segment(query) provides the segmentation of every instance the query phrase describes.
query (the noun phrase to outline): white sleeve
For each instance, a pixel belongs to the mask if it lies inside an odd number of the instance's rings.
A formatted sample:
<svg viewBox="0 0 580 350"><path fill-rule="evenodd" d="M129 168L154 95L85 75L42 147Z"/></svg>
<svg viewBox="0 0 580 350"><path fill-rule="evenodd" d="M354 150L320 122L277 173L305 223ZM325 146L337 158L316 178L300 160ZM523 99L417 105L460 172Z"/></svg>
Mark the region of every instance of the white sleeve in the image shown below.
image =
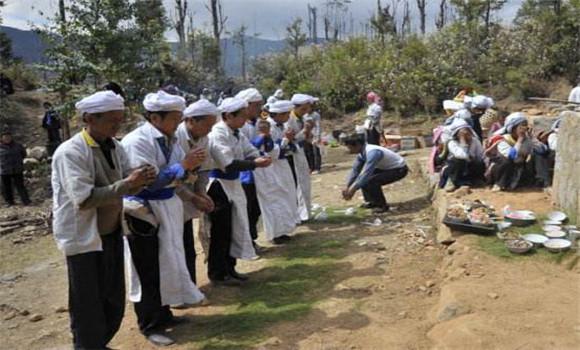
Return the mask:
<svg viewBox="0 0 580 350"><path fill-rule="evenodd" d="M555 151L557 150L558 136L558 134L557 133L553 133L549 135L548 140L548 146L550 150Z"/></svg>
<svg viewBox="0 0 580 350"><path fill-rule="evenodd" d="M69 150L64 150L56 155L53 161L53 169L59 176L59 181L64 191L74 204L75 208L80 209L81 205L90 197L94 186L94 178L89 169L92 165L87 162L85 158L74 148Z"/></svg>
<svg viewBox="0 0 580 350"><path fill-rule="evenodd" d="M156 157L157 151L155 145L151 142L146 142L150 140L148 140L141 138L132 138L127 140L123 140L122 143L124 150L128 157L128 164L131 169L135 169L141 167L145 165L150 165L154 167L158 173L160 169L157 165L157 161Z"/></svg>
<svg viewBox="0 0 580 350"><path fill-rule="evenodd" d="M231 164L235 160L235 156L232 147L230 146L226 135L222 135L217 133L211 133L209 140L209 154L215 164L215 167L221 169L219 170L225 171L225 168Z"/></svg>
<svg viewBox="0 0 580 350"><path fill-rule="evenodd" d="M455 140L451 140L448 144L448 149L450 154L454 159L465 160L469 160L469 145L460 143Z"/></svg>

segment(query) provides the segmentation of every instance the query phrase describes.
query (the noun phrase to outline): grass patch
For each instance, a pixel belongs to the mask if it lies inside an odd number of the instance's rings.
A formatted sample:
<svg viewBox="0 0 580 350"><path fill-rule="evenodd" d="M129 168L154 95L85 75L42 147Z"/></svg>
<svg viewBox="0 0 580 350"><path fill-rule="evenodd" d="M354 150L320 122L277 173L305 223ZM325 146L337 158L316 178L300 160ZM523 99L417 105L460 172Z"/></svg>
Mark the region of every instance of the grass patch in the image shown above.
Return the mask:
<svg viewBox="0 0 580 350"><path fill-rule="evenodd" d="M224 310L217 315L197 316L192 329L176 330L176 335L184 340L194 342L196 348L208 350L243 349L254 347L268 337L268 328L280 323L297 320L313 311L317 303L327 298L332 292L339 274L349 268L349 264L338 261L347 253L345 249L349 243L349 238L341 238L340 233L330 232L318 235L306 235L298 237L278 252L279 256L269 258L266 267L253 273L251 281L238 290L216 291L215 304L224 306Z"/></svg>
<svg viewBox="0 0 580 350"><path fill-rule="evenodd" d="M343 212L349 207L327 207L326 210L327 215L327 219L323 221L320 221L313 219L308 222L310 224L334 224L339 225L358 224L366 218L368 218L371 211L367 209L358 208L354 208L355 210L354 215L347 215ZM320 211L320 210L316 212L317 215Z"/></svg>

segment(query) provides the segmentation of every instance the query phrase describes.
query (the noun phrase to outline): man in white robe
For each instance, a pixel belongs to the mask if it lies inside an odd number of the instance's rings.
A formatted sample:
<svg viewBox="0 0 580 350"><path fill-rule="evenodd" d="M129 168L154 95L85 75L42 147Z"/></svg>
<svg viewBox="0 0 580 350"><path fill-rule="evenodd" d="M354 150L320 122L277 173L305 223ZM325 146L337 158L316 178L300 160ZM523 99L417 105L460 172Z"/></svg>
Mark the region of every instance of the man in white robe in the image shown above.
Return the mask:
<svg viewBox="0 0 580 350"><path fill-rule="evenodd" d="M157 174L152 167L143 167L131 172L127 157L120 144L114 139L124 119L124 99L110 91L102 91L85 98L76 104L86 127L61 145L54 154L52 165L53 211L53 231L58 247L65 254L68 270L70 323L75 349L104 349L119 329L124 314L125 302L125 284L123 264L123 237L121 224L123 205L122 196L140 191L142 187L152 182Z"/></svg>
<svg viewBox="0 0 580 350"><path fill-rule="evenodd" d="M195 304L203 300L204 296L191 280L186 264L183 241L183 203L175 193L175 188L179 185L178 181L186 178L188 172L202 164L206 157L205 151L195 149L186 154L173 136L182 118L182 113L185 107L185 99L161 91L146 95L143 104L146 111L147 122L127 135L121 142L128 156L130 166L134 168L146 165L152 165L158 172L155 182L135 196L127 199L141 204L151 212L157 222L157 226L130 215L125 215L131 232L127 239L127 253L130 276L130 300L133 301L140 330L152 344L165 346L175 342L164 333L164 329L177 321L171 313L170 305Z"/></svg>
<svg viewBox="0 0 580 350"><path fill-rule="evenodd" d="M268 166L272 163L270 157L261 157L258 151L239 130L246 122L246 110L248 103L244 100L233 98L226 98L219 107L222 112L222 120L215 125L209 135L209 149L210 155L216 167L210 174L210 183L208 194L212 199L215 205L215 210L210 213L210 246L208 260L208 275L213 284L218 285L232 286L239 285L243 281L247 280L247 276L238 273L235 269L236 259L252 259L256 256L249 230L246 198L240 182L240 172Z"/></svg>

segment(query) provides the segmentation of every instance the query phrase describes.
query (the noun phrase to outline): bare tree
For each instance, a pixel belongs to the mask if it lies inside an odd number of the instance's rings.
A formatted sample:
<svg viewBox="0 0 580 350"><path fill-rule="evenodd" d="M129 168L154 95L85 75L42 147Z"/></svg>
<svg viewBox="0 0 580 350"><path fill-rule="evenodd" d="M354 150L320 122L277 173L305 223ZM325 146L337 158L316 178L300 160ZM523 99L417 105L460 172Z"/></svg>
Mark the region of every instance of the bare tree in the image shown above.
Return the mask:
<svg viewBox="0 0 580 350"><path fill-rule="evenodd" d="M179 59L185 59L187 48L186 25L187 14L188 6L188 0L175 0L175 18L173 22L174 27L178 35L179 41L178 55Z"/></svg>
<svg viewBox="0 0 580 350"><path fill-rule="evenodd" d="M62 23L65 23L66 21L66 12L65 1L63 0L59 0L59 18Z"/></svg>
<svg viewBox="0 0 580 350"><path fill-rule="evenodd" d="M215 70L217 73L220 69L221 56L220 40L226 24L228 17L223 15L223 8L220 0L209 0L209 7L207 4L206 7L210 12L212 16L212 20L213 34L215 42L216 49L215 50L216 54L215 63Z"/></svg>
<svg viewBox="0 0 580 350"><path fill-rule="evenodd" d="M439 11L438 16L435 22L435 24L438 30L440 30L445 26L447 19L447 0L440 0L439 5Z"/></svg>
<svg viewBox="0 0 580 350"><path fill-rule="evenodd" d="M324 18L324 26L325 40L328 41L329 41L330 22L329 18L326 15Z"/></svg>
<svg viewBox="0 0 580 350"><path fill-rule="evenodd" d="M426 31L426 0L416 0L417 7L419 11L420 26L421 34L425 35Z"/></svg>
<svg viewBox="0 0 580 350"><path fill-rule="evenodd" d="M401 37L405 37L409 34L411 33L411 24L410 9L408 0L405 0L404 6L403 9L403 15L401 27Z"/></svg>
<svg viewBox="0 0 580 350"><path fill-rule="evenodd" d="M243 81L246 82L247 80L246 67L247 61L246 38L246 32L247 28L243 23L238 30L234 32L233 37L233 43L240 48L241 54L241 73Z"/></svg>
<svg viewBox="0 0 580 350"><path fill-rule="evenodd" d="M296 18L286 29L287 34L286 41L289 47L297 60L299 57L299 51L300 47L304 45L307 40L307 36L302 30L302 19Z"/></svg>
<svg viewBox="0 0 580 350"><path fill-rule="evenodd" d="M317 16L317 13L318 9L308 4L308 23L309 35L312 42L316 44L318 40Z"/></svg>

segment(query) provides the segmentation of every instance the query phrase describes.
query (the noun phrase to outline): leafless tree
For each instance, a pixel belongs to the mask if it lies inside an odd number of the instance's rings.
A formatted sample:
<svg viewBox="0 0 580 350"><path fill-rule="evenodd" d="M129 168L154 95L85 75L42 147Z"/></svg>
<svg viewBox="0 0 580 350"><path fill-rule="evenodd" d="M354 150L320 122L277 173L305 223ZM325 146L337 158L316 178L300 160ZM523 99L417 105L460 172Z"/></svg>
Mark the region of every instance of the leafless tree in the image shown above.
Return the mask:
<svg viewBox="0 0 580 350"><path fill-rule="evenodd" d="M424 35L426 32L426 0L416 0L417 7L419 11L420 27L421 33Z"/></svg>

